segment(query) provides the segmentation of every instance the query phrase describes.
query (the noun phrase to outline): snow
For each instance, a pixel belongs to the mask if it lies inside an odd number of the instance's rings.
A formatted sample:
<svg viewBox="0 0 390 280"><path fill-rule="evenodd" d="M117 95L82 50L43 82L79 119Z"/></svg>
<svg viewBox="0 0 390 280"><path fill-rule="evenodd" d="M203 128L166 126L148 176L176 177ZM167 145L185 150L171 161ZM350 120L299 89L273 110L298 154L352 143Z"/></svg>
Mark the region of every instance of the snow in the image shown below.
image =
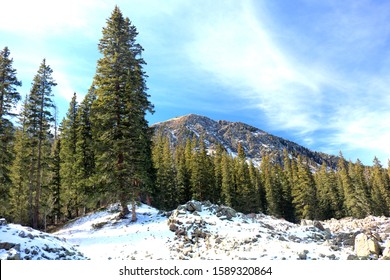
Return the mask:
<svg viewBox="0 0 390 280"><path fill-rule="evenodd" d="M294 224L284 220L262 214L251 214L245 215L227 207L204 202L191 201L170 212L163 212L144 204L139 204L136 210L138 220L132 223L130 218L119 219L119 205L113 205L107 209L86 215L69 223L60 230L52 234L43 233L32 229L12 224L0 225L0 242L20 244L20 259L58 259L62 256L67 259L118 260L171 260L184 259L231 260L254 259L273 260L321 259L325 260L334 259L346 260L349 256L354 254L353 245L346 245L345 240L337 241L339 237L361 232L367 222L384 233L389 227L389 219L382 217L369 217L364 220L346 219L321 222L326 231L316 228L310 220L302 225ZM0 248L0 259L6 259L15 253L16 247L6 250ZM71 253L64 256L57 253L61 249ZM40 253L33 256L24 252L34 250ZM390 235L383 233L383 246ZM198 206L197 210L189 209L189 204ZM221 209L232 211L232 215L227 212L221 212Z"/></svg>
<svg viewBox="0 0 390 280"><path fill-rule="evenodd" d="M65 237L71 243L77 245L80 251L85 255L92 259L96 260L119 259L117 260L137 258L147 259L152 257L158 259L169 259L169 251L164 244L172 237L172 233L167 230L167 219L158 214L158 210L142 203L137 209L138 222L132 223L129 219L117 220L118 213L107 210L86 216L72 223L68 224L65 228L55 233L58 236ZM93 226L100 223L107 223L99 229L94 229Z"/></svg>
<svg viewBox="0 0 390 280"><path fill-rule="evenodd" d="M2 245L2 249L0 249L0 260L9 259L29 259L33 260L44 259L61 259L65 260L76 259L85 259L85 257L77 251L73 245L62 238L36 230L16 224L5 224L0 226L0 244Z"/></svg>

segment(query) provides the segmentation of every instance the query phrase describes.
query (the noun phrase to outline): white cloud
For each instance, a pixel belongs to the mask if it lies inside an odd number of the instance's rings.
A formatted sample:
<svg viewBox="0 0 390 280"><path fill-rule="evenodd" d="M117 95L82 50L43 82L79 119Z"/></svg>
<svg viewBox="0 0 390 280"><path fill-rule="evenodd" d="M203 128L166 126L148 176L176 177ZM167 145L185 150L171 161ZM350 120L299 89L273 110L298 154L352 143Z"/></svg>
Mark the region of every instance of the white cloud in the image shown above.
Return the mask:
<svg viewBox="0 0 390 280"><path fill-rule="evenodd" d="M329 149L335 148L352 150L365 149L366 153L375 153L383 159L390 155L390 151L386 142L390 137L389 112L390 102L388 81L390 71L377 70L378 65L390 68L390 63L375 60L378 49L384 42L383 36L389 33L389 29L384 28L384 15L389 14L389 9L383 12L380 8L366 8L369 3L362 1L355 5L351 2L334 7L332 3L326 13L306 27L310 37L305 32L305 27L299 31L290 26L278 27L277 32L274 25L266 21L273 17L269 14L262 18L260 14L269 12L258 5L255 12L248 1L232 6L220 4L219 13L226 15L219 18L205 9L202 21L194 23L195 39L187 47L194 64L213 75L221 83L235 89L239 98L247 98L249 103L258 108L267 115L270 125L280 130L288 130L301 137L302 141L314 146L323 145ZM315 134L320 131L330 133L328 138L316 139ZM304 53L298 49L300 45L310 52ZM290 37L293 45L287 44ZM372 20L374 14L379 15ZM348 10L349 5L354 9ZM308 50L306 44L312 48Z"/></svg>
<svg viewBox="0 0 390 280"><path fill-rule="evenodd" d="M91 20L95 19L95 12L104 8L106 5L103 0L85 0L81 1L75 0L60 1L44 0L37 0L33 1L25 0L15 0L11 1L4 1L2 4L2 15L0 18L0 31L5 31L14 33L15 35L20 34L24 36L50 36L62 34L72 31L79 30L89 30Z"/></svg>
<svg viewBox="0 0 390 280"><path fill-rule="evenodd" d="M309 69L305 70L302 65L292 63L290 59L277 44L273 41L266 28L254 15L248 6L248 2L243 3L241 9L228 9L224 10L225 17L215 18L206 16L200 23L196 23L195 39L188 47L193 63L214 74L219 81L237 89L237 93L251 100L252 104L260 108L268 115L269 119L281 128L291 128L306 131L311 131L317 128L318 124L309 107L318 105L321 98L316 79L321 78L313 75Z"/></svg>

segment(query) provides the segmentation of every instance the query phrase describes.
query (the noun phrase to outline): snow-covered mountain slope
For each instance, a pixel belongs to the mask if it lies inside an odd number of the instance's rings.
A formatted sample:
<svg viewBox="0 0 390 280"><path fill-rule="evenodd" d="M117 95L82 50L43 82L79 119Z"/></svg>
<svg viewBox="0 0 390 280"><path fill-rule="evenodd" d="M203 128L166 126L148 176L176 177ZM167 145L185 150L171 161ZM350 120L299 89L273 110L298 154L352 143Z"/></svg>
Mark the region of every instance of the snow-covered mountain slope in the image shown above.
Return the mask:
<svg viewBox="0 0 390 280"><path fill-rule="evenodd" d="M371 217L361 220L349 219L325 221L321 223L313 221L303 221L302 226L262 214L254 214L244 215L228 207L215 205L208 202L191 201L170 212L163 212L149 206L142 204L137 208L137 222L131 224L130 219L116 219L120 210L117 206L94 214L88 215L69 224L54 235L65 238L86 256L92 259L109 260L107 259L122 260L133 259L137 260L158 259L170 260L185 259L210 259L214 260L223 259L229 260L236 259L352 259L356 258L355 237L362 233L369 240L374 240L378 247L376 252L370 251L364 257L359 251L360 257L369 258L381 258L390 251L386 247L386 241L390 240L390 219L383 217Z"/></svg>
<svg viewBox="0 0 390 280"><path fill-rule="evenodd" d="M251 214L245 215L225 206L220 206L205 202L191 201L170 212L163 212L141 203L137 209L138 222L132 223L130 218L118 219L120 206L114 205L108 209L84 216L71 222L53 234L47 234L18 225L6 224L0 225L0 259L76 259L109 260L179 260L183 259L216 260L283 260L307 260L390 259L390 218L371 216L360 220L349 218L319 222L305 220L299 225L262 214Z"/></svg>
<svg viewBox="0 0 390 280"><path fill-rule="evenodd" d="M235 154L237 151L238 142L242 145L248 158L252 159L256 163L261 163L262 153L268 153L273 152L278 160L282 161L283 151L285 148L291 156L296 157L299 155L305 156L311 162L313 166L320 165L324 162L330 167L336 167L338 158L334 156L323 153L315 152L288 140L272 135L262 130L241 122L231 122L222 120L216 121L204 116L191 114L185 116L179 117L155 124L153 126L156 135L162 134L168 137L173 144L184 143L189 138L202 136L209 150L215 149L216 144L220 144L229 152Z"/></svg>
<svg viewBox="0 0 390 280"><path fill-rule="evenodd" d="M15 224L7 224L5 220L1 218L0 223L0 260L69 260L88 259L76 249L73 245L68 242L64 238L38 231L31 228Z"/></svg>

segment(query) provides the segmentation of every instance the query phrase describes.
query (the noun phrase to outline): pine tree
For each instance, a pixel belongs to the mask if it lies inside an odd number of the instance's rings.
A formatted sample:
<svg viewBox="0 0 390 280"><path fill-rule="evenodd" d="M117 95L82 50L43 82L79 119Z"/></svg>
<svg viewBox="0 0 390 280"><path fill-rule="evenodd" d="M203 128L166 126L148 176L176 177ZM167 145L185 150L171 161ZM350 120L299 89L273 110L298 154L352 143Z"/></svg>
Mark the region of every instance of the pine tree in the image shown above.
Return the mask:
<svg viewBox="0 0 390 280"><path fill-rule="evenodd" d="M213 191L211 195L211 201L215 202L215 203L219 202L222 189L222 176L223 178L222 171L222 156L225 150L223 146L219 143L216 147L215 154L213 155L214 177L214 184Z"/></svg>
<svg viewBox="0 0 390 280"><path fill-rule="evenodd" d="M286 149L283 152L283 168L278 168L278 177L281 185L282 195L281 206L282 212L282 216L287 220L293 222L295 221L294 208L292 202L292 194L291 192L294 181L293 176L291 159Z"/></svg>
<svg viewBox="0 0 390 280"><path fill-rule="evenodd" d="M236 195L234 186L233 167L233 160L231 156L225 151L222 155L221 165L222 171L222 175L221 196L221 203L231 207L235 204L235 197Z"/></svg>
<svg viewBox="0 0 390 280"><path fill-rule="evenodd" d="M351 162L348 164L346 160L343 157L340 153L339 161L337 166L339 179L338 180L342 190L343 190L343 195L344 199L343 200L344 204L343 208L345 212L345 215L354 217L359 218L363 217L364 207L359 202L359 194L353 181L353 166Z"/></svg>
<svg viewBox="0 0 390 280"><path fill-rule="evenodd" d="M119 200L122 208L121 215L127 215L129 211L127 204L131 199L132 203L132 220L136 221L135 206L135 200L146 187L151 185L151 134L145 117L147 112L153 113L153 106L149 101L145 81L147 76L143 70L144 61L141 56L143 49L136 41L138 33L135 26L133 26L128 18L124 18L119 8L115 8L107 22L107 26L103 30L103 36L99 44L99 50L104 57L98 60L96 74L94 79L95 91L97 98L93 104L93 123L95 139L97 143L96 158L97 169L102 183L110 187L109 192Z"/></svg>
<svg viewBox="0 0 390 280"><path fill-rule="evenodd" d="M62 215L61 202L61 176L60 172L61 166L61 159L60 155L61 147L61 139L55 136L54 142L52 147L51 158L50 170L52 175L49 185L49 191L52 196L53 202L53 218L52 223L57 224Z"/></svg>
<svg viewBox="0 0 390 280"><path fill-rule="evenodd" d="M52 76L52 69L46 63L45 58L39 68L33 80L33 85L27 100L25 113L26 115L26 131L29 136L29 143L28 145L31 150L29 181L29 197L33 210L31 214L31 225L37 229L42 221L40 215L42 188L48 185L48 167L50 155L52 135L50 131L52 122L54 121L51 110L54 106L52 99L52 87L57 86Z"/></svg>
<svg viewBox="0 0 390 280"><path fill-rule="evenodd" d="M364 173L364 167L360 160L358 159L355 164L349 163L349 172L351 176L352 183L354 187L356 202L356 212L354 216L357 218L363 218L370 214L371 212L369 193L368 186Z"/></svg>
<svg viewBox="0 0 390 280"><path fill-rule="evenodd" d="M238 153L235 159L235 184L237 187L237 202L236 209L241 212L255 212L257 207L256 194L254 189L251 183L249 172L249 166L246 161L246 155L244 149L239 142L237 149Z"/></svg>
<svg viewBox="0 0 390 280"><path fill-rule="evenodd" d="M25 130L25 126L22 122L22 127L17 129L15 134L16 138L14 148L15 158L11 168L11 172L12 186L10 190L10 203L11 215L13 222L21 224L26 225L30 224L30 216L32 212L32 206L30 203L29 196L30 194L31 197L32 193L29 194L29 166L30 151L27 146L28 144L28 139L27 134Z"/></svg>
<svg viewBox="0 0 390 280"><path fill-rule="evenodd" d="M8 211L9 189L11 185L10 171L9 168L13 159L12 144L14 137L14 128L10 118L14 116L13 110L21 98L17 88L23 84L16 78L16 71L13 67L13 60L10 56L10 52L7 46L0 53L0 206L0 216L6 216Z"/></svg>
<svg viewBox="0 0 390 280"><path fill-rule="evenodd" d="M338 191L336 174L334 173L333 169L329 168L324 161L319 171L316 172L315 177L316 184L317 188L318 203L319 211L319 218L323 220L332 218L336 217L339 218L343 217L341 212L343 204Z"/></svg>
<svg viewBox="0 0 390 280"><path fill-rule="evenodd" d="M102 191L95 182L96 169L95 158L94 141L92 133L92 127L91 120L93 112L92 111L92 103L96 100L95 89L92 85L87 94L79 106L77 112L76 120L77 126L75 164L76 165L75 170L75 186L78 191L83 194L83 198L82 205L87 209L94 209L97 205L99 201L104 200Z"/></svg>
<svg viewBox="0 0 390 280"><path fill-rule="evenodd" d="M314 219L318 216L317 209L317 205L316 188L313 176L308 163L304 162L303 158L300 156L298 156L298 174L296 185L294 185L292 190L293 202L295 207L296 215L298 219Z"/></svg>
<svg viewBox="0 0 390 280"><path fill-rule="evenodd" d="M390 216L390 185L388 176L377 157L375 157L373 163L371 181L371 195L373 207L373 215L381 215Z"/></svg>
<svg viewBox="0 0 390 280"><path fill-rule="evenodd" d="M61 184L61 204L65 207L64 211L67 215L68 219L79 216L79 211L83 198L83 194L77 187L78 178L76 176L78 170L76 154L76 150L78 138L78 124L77 120L78 110L77 96L75 92L70 103L68 111L64 119L61 124L61 147L60 154L61 162L60 166Z"/></svg>
<svg viewBox="0 0 390 280"><path fill-rule="evenodd" d="M277 177L276 167L272 166L271 161L271 155L263 155L262 159L261 168L262 184L264 185L266 197L267 207L267 212L268 214L280 217L282 216L282 211L281 207L282 199L282 189Z"/></svg>
<svg viewBox="0 0 390 280"><path fill-rule="evenodd" d="M190 176L190 173L188 169L187 170L187 165L185 153L185 145L181 144L179 144L176 148L175 158L176 172L176 180L178 196L178 200L180 204L188 201L191 200Z"/></svg>
<svg viewBox="0 0 390 280"><path fill-rule="evenodd" d="M253 212L259 212L257 211L265 212L265 208L264 206L266 205L265 198L265 191L263 186L261 182L261 178L260 169L254 165L253 161L250 161L249 168L249 173L251 184L254 192L254 196L255 197L251 198L252 203L257 205L257 206Z"/></svg>
<svg viewBox="0 0 390 280"><path fill-rule="evenodd" d="M213 176L212 174L213 170L212 163L210 159L207 155L205 144L203 138L201 137L198 143L198 148L193 153L191 161L191 180L192 198L198 200L202 201L210 199L210 193L212 192L213 182L212 183Z"/></svg>

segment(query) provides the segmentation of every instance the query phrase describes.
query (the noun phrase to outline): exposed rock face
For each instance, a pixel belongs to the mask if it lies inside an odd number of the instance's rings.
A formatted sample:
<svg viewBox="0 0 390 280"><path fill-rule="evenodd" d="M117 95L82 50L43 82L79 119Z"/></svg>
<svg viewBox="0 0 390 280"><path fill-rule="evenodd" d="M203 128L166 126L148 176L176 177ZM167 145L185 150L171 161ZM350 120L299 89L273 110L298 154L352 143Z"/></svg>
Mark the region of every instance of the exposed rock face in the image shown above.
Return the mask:
<svg viewBox="0 0 390 280"><path fill-rule="evenodd" d="M202 135L209 150L214 150L217 144L221 144L228 151L237 153L237 144L240 143L244 149L247 156L256 162L261 162L262 154L272 152L279 157L280 161L282 158L283 150L286 149L290 155L294 156L301 155L311 159L315 163L320 165L325 161L329 167L335 167L337 164L337 157L322 153L314 152L295 143L270 134L252 126L240 122L218 121L202 116L191 114L192 115L183 116L159 123L153 125L156 134L162 134L168 137L173 144L181 143L185 143L186 139L190 139L194 136L198 137Z"/></svg>

